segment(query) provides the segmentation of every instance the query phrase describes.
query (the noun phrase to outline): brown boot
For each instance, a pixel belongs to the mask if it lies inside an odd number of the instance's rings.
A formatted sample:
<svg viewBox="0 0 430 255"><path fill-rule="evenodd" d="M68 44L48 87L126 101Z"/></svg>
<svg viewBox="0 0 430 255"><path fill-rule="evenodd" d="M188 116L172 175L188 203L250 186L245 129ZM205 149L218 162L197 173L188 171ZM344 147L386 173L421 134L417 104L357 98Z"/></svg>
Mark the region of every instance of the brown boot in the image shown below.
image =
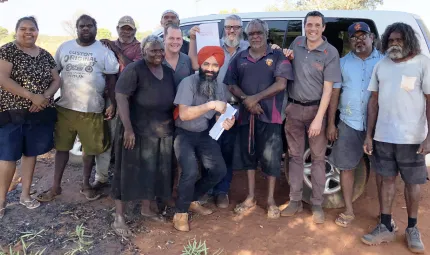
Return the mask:
<svg viewBox="0 0 430 255"><path fill-rule="evenodd" d="M195 201L190 204L189 210L195 213L197 213L201 215L209 215L213 213L214 212L210 209L204 207L197 201Z"/></svg>
<svg viewBox="0 0 430 255"><path fill-rule="evenodd" d="M188 213L175 213L173 220L173 224L174 228L180 231L186 232L190 231L188 220Z"/></svg>

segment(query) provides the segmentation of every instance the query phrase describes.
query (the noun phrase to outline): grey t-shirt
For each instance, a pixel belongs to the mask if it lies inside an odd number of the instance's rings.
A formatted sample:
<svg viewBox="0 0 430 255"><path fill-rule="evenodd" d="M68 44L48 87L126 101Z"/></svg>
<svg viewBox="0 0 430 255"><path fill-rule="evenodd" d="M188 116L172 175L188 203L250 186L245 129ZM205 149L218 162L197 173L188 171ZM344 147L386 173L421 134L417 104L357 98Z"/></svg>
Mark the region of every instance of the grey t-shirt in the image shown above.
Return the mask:
<svg viewBox="0 0 430 255"><path fill-rule="evenodd" d="M289 96L293 99L304 102L320 100L322 96L324 81L334 82L334 83L342 81L341 76L339 53L335 47L328 43L327 39L323 37L324 41L320 46L313 50L308 49L305 36L299 36L291 43L290 48L294 53L294 58L292 62L294 75L294 82L288 85Z"/></svg>
<svg viewBox="0 0 430 255"><path fill-rule="evenodd" d="M426 100L424 94L430 94L430 59L421 54L405 62L397 63L393 62L389 57L386 57L376 64L372 76L368 89L370 91L378 91L378 99L379 109L374 140L394 144L421 144L425 139L427 135Z"/></svg>
<svg viewBox="0 0 430 255"><path fill-rule="evenodd" d="M174 76L175 85L175 89L177 90L180 83L184 78L194 73L195 73L192 67L191 59L185 54L181 52L179 52L179 57L178 62L176 66L176 69L174 71L173 69L169 63L164 58L163 64L164 64L173 70Z"/></svg>
<svg viewBox="0 0 430 255"><path fill-rule="evenodd" d="M198 87L199 77L198 73L196 73L183 79L179 85L177 93L174 102L175 105L198 106L207 103L209 100L209 98L198 93ZM178 117L175 122L176 127L184 129L188 131L197 132L201 132L207 130L209 126L209 120L212 119L216 112L217 111L212 110L195 119L187 121L183 121ZM223 84L218 84L216 91L216 99L221 101L225 101L225 92Z"/></svg>

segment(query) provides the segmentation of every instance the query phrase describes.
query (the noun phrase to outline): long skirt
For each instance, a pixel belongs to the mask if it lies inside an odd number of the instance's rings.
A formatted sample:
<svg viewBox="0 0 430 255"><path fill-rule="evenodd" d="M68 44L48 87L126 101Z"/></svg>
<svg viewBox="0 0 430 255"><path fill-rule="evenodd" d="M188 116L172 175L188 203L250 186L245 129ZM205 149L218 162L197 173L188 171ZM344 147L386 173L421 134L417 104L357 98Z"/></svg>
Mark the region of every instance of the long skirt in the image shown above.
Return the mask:
<svg viewBox="0 0 430 255"><path fill-rule="evenodd" d="M113 177L111 194L113 199L122 201L145 200L153 200L155 197L163 199L169 199L172 194L172 177L173 141L173 136L161 138L153 136L142 135L135 133L135 145L133 149L125 149L123 144L124 138L124 129L120 120L117 129L117 139L115 142L115 168Z"/></svg>

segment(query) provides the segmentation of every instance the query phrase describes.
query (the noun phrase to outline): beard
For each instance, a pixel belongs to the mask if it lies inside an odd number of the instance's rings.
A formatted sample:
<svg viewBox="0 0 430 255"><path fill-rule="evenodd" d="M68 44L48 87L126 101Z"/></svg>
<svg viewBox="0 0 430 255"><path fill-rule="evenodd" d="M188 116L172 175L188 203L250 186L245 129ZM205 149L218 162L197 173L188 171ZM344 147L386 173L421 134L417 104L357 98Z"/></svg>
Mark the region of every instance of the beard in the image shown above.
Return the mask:
<svg viewBox="0 0 430 255"><path fill-rule="evenodd" d="M199 69L198 94L208 97L209 101L216 100L216 90L218 85L217 82L217 78L218 72L209 71L205 71L200 68ZM208 76L209 72L213 76Z"/></svg>
<svg viewBox="0 0 430 255"><path fill-rule="evenodd" d="M409 54L410 53L409 50L407 50L399 46L392 46L388 48L387 53L390 59L395 59L393 60L400 59L407 57Z"/></svg>
<svg viewBox="0 0 430 255"><path fill-rule="evenodd" d="M227 35L224 35L224 41L227 46L232 47L234 48L238 46L243 37L241 33L239 36L237 36L232 40L229 39Z"/></svg>
<svg viewBox="0 0 430 255"><path fill-rule="evenodd" d="M94 41L95 41L96 36L92 34L90 35L88 36L90 37L86 37L79 35L78 37L79 41L83 43L90 43Z"/></svg>

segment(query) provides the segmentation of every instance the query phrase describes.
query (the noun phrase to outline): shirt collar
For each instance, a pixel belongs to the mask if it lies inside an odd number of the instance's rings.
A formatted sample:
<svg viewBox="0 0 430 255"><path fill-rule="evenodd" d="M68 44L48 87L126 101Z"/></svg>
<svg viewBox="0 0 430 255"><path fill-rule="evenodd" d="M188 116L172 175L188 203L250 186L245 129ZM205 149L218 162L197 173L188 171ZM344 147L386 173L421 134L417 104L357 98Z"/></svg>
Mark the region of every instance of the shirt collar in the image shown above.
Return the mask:
<svg viewBox="0 0 430 255"><path fill-rule="evenodd" d="M379 58L380 54L378 50L374 47L373 48L373 49L371 53L365 60L373 59L375 58ZM357 56L353 51L351 51L351 55L354 59L355 58L362 60L362 59Z"/></svg>
<svg viewBox="0 0 430 255"><path fill-rule="evenodd" d="M248 46L247 50L242 51L240 56L243 58L247 58L249 55L250 57L249 50L251 46ZM273 50L270 45L267 45L266 51L264 55L265 56L270 55L268 54L273 54L274 51Z"/></svg>
<svg viewBox="0 0 430 255"><path fill-rule="evenodd" d="M327 48L329 43L328 42L326 37L324 36L322 36L323 42L322 44L318 46L315 50L322 52L324 52ZM306 49L307 51L308 49L307 44L307 40L306 36L303 36L301 40L297 43L297 45Z"/></svg>
<svg viewBox="0 0 430 255"><path fill-rule="evenodd" d="M115 45L120 48L121 48L122 44L123 45L119 40L119 38L115 41ZM139 42L135 37L134 40L129 44L127 45L135 45L139 43Z"/></svg>

